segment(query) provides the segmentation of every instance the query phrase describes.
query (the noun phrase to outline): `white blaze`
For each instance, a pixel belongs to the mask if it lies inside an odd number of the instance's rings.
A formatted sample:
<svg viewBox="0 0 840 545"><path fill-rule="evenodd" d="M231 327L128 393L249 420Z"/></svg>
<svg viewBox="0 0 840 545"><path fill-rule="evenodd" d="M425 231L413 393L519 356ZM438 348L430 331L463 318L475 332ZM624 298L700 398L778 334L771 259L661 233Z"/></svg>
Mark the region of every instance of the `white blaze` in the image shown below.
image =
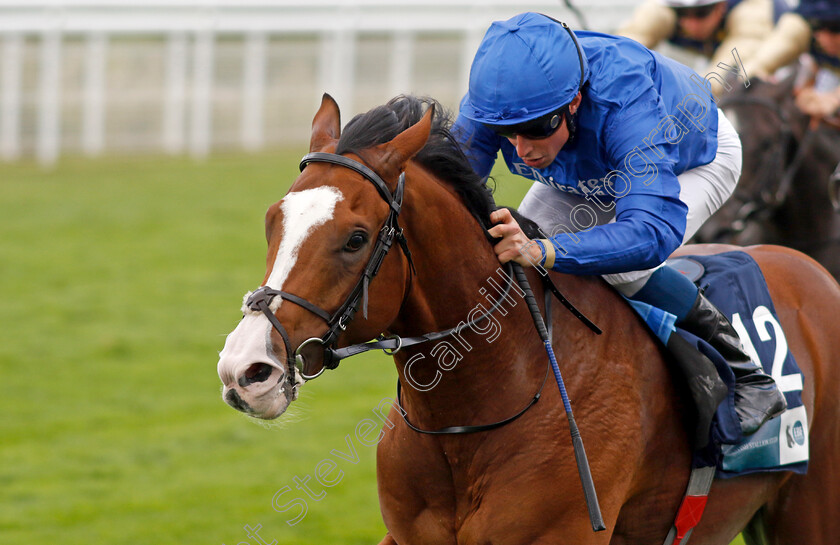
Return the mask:
<svg viewBox="0 0 840 545"><path fill-rule="evenodd" d="M237 371L254 363L274 363L279 369L284 368L273 354L270 337L271 325L267 318L260 312L248 312L234 330L228 336L220 356L218 371L223 383L230 384L237 379Z"/></svg>
<svg viewBox="0 0 840 545"><path fill-rule="evenodd" d="M287 194L281 202L280 207L283 214L283 237L277 253L273 267L266 284L274 289L281 290L297 259L300 247L311 232L317 227L332 219L336 204L343 199L343 195L337 188L329 186L315 188ZM220 356L218 367L219 374L225 384L229 384L249 365L260 362L271 363L283 368L272 352L270 336L272 329L272 325L262 312L249 310L243 303L244 318L228 336ZM276 311L282 301L281 297L275 297L271 306L272 311Z"/></svg>
<svg viewBox="0 0 840 545"><path fill-rule="evenodd" d="M280 207L283 214L283 237L277 252L272 270L266 283L271 288L281 290L284 283L296 261L300 247L312 230L332 219L336 204L343 199L343 195L337 188L329 186L315 188L287 194L281 202Z"/></svg>

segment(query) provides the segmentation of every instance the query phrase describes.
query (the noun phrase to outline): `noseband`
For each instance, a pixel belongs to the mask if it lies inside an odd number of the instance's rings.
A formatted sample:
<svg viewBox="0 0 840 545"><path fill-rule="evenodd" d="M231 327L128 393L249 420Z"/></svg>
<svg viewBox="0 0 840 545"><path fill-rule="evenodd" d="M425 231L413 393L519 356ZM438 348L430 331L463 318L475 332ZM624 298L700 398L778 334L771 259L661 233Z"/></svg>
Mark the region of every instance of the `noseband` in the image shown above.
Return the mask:
<svg viewBox="0 0 840 545"><path fill-rule="evenodd" d="M251 293L245 304L250 310L262 312L281 336L287 354L288 380L291 388L295 385L295 369L305 381L317 378L326 369L336 369L341 358L336 352L336 344L339 336L353 318L361 303L364 317L367 318L368 291L369 282L376 276L386 255L396 239L407 258L413 271L413 265L405 237L397 221L404 195L405 173L400 176L393 196L384 181L372 170L358 161L334 153L314 152L304 156L299 164L301 172L310 163L318 162L339 165L355 171L372 183L389 207L389 213L381 229L370 257L359 279L349 295L336 311L329 313L297 295L263 286ZM324 335L307 339L292 352L290 337L270 308L271 302L276 296L302 307L323 319L329 327ZM302 349L309 344L320 344L323 350L323 364L320 371L308 375Z"/></svg>

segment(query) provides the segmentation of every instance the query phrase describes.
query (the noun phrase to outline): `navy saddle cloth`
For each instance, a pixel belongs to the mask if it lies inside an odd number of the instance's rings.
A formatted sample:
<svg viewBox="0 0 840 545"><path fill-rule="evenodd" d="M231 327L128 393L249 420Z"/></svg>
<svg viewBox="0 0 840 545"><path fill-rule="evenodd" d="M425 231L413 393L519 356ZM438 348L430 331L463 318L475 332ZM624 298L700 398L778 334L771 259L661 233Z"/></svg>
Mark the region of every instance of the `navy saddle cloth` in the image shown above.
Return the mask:
<svg viewBox="0 0 840 545"><path fill-rule="evenodd" d="M711 441L706 449L695 454L694 467L717 466L717 476L725 478L763 471L787 471L806 473L808 460L808 422L801 396L803 384L802 375L788 346L762 273L754 260L744 252L735 251L709 256L688 256L669 260L668 264L687 275L704 290L705 294L730 320L742 339L745 349L755 361L760 362L767 374L773 376L786 398L788 408L782 415L766 422L758 432L746 438L741 435L739 423L734 408L734 376L723 358L706 342L678 328L677 332L697 346L699 350L714 362L722 379L730 389L728 397L718 408L711 432Z"/></svg>

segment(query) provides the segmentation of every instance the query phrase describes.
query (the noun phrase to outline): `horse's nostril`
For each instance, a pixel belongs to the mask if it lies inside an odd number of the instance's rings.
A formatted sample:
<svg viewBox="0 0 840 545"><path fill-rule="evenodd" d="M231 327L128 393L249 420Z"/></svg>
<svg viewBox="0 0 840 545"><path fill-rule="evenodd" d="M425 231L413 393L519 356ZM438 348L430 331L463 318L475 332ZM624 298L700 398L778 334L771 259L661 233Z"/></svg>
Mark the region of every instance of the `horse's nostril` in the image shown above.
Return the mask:
<svg viewBox="0 0 840 545"><path fill-rule="evenodd" d="M238 384L242 387L246 387L250 384L264 382L270 377L274 368L270 365L265 363L257 363L250 365L239 379Z"/></svg>
<svg viewBox="0 0 840 545"><path fill-rule="evenodd" d="M243 400L241 398L236 390L230 389L225 396L225 399L228 404L234 408L242 412L252 412L250 406Z"/></svg>

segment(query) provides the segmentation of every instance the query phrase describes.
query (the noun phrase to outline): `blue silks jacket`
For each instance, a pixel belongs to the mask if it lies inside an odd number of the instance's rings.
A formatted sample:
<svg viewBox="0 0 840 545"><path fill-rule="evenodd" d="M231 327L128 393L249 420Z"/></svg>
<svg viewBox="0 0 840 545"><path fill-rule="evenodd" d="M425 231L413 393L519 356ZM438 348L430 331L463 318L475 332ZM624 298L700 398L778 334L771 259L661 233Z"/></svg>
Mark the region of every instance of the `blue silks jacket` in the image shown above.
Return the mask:
<svg viewBox="0 0 840 545"><path fill-rule="evenodd" d="M710 163L716 155L718 118L717 107L703 79L687 67L653 52L629 39L593 32L576 32L589 72L581 105L576 115L577 136L565 145L551 165L544 169L533 169L519 159L513 146L481 123L471 120L469 92L462 101L460 113L453 127L453 133L462 145L474 169L483 177L488 176L500 150L511 172L554 188L584 196L593 207L615 210L617 221L571 235L566 232L548 233L557 251L554 270L577 274L604 274L644 269L660 265L682 242L685 229L687 208L679 199L680 187L677 176L687 170ZM521 59L501 58L498 62L512 70ZM571 227L570 218L558 218L558 223Z"/></svg>

